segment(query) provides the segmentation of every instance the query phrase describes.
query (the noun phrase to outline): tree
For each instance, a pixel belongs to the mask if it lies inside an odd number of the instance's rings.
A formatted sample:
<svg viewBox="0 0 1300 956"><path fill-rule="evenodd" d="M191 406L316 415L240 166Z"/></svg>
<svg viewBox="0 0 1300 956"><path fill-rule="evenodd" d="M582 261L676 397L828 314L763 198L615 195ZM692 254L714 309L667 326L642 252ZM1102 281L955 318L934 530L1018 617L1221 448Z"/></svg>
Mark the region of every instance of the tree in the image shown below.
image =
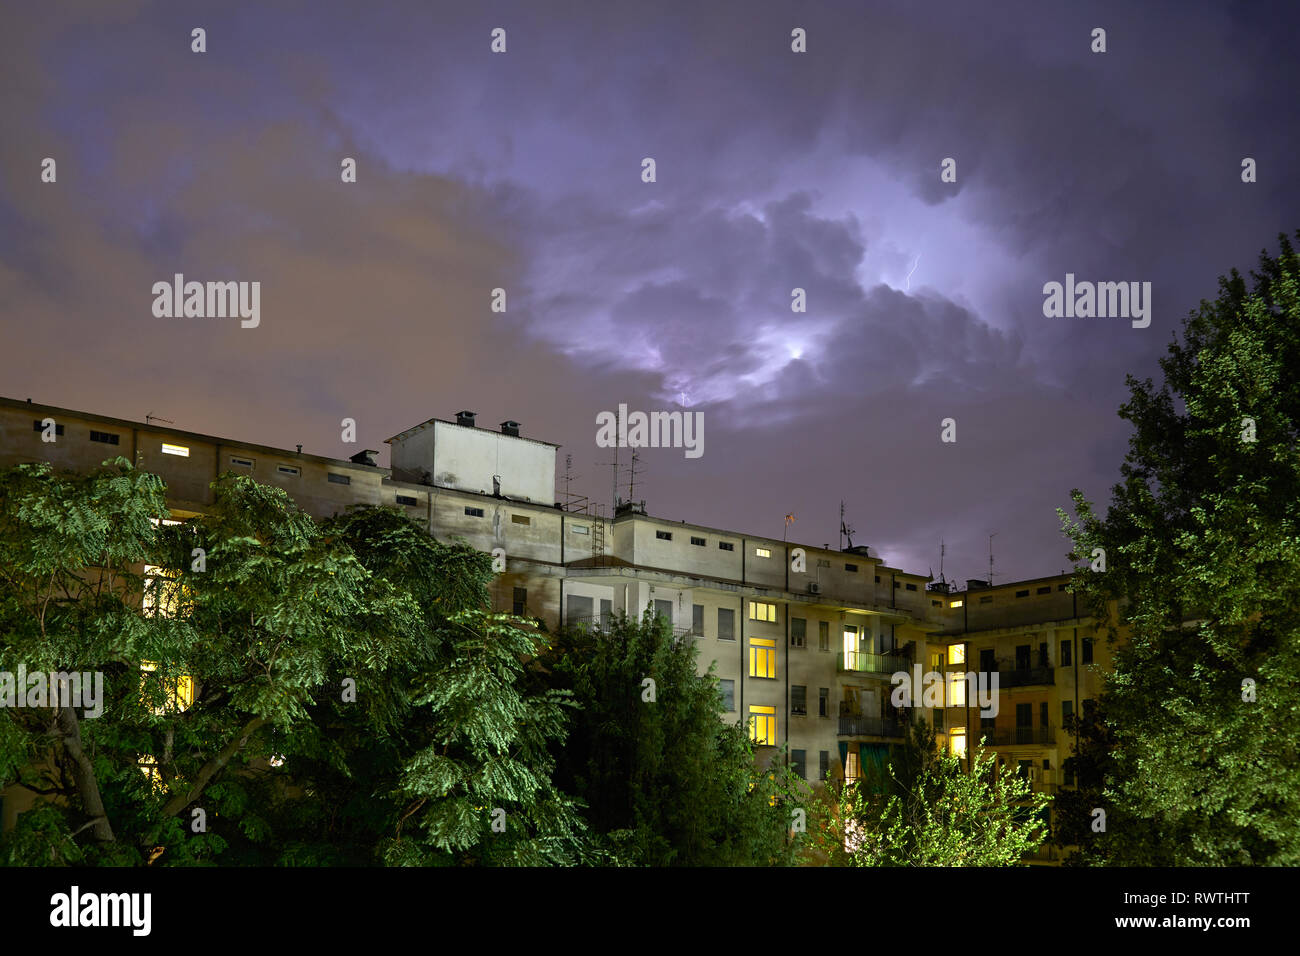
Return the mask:
<svg viewBox="0 0 1300 956"><path fill-rule="evenodd" d="M1114 772L1114 739L1101 706L1086 708L1082 715L1072 713L1063 721L1063 729L1075 738L1072 755L1064 760L1062 767L1067 776L1075 781L1073 788L1060 790L1054 799L1055 825L1052 842L1062 849L1075 848L1065 859L1066 865L1098 865L1106 862L1108 850L1107 832L1128 831L1131 824L1109 802L1105 793L1107 781ZM1104 812L1105 818L1097 816L1098 808Z"/></svg>
<svg viewBox="0 0 1300 956"><path fill-rule="evenodd" d="M834 836L843 844L850 866L1019 866L1023 855L1037 849L1045 837L1047 796L1033 792L1029 782L997 764L995 755L977 747L968 772L959 756L935 749L926 750L924 740L913 739L910 780L890 767L895 792L875 793L861 784L847 784L839 796L841 823Z"/></svg>
<svg viewBox="0 0 1300 956"><path fill-rule="evenodd" d="M743 726L725 723L726 710L712 669L699 675L695 641L674 639L665 621L648 610L641 623L620 615L606 631L579 628L563 632L547 660L562 686L571 687L580 708L558 772L566 787L587 804L586 815L601 854L592 861L651 866L787 865L795 861L803 836L790 830L801 802L799 783L778 752L767 769L756 767L754 749Z"/></svg>
<svg viewBox="0 0 1300 956"><path fill-rule="evenodd" d="M1191 313L1160 363L1163 383L1127 378L1131 395L1118 414L1132 425L1129 448L1104 519L1076 489L1072 494L1078 521L1061 516L1077 558L1090 562L1075 584L1098 620L1109 621L1111 640L1123 639L1102 701L1114 733L1114 760L1106 795L1131 825L1108 826L1109 860L1126 865L1300 864L1300 724L1295 719L1295 692L1300 683L1300 447L1300 261L1285 235L1278 257L1263 253L1251 288L1235 269L1219 282L1219 297Z"/></svg>

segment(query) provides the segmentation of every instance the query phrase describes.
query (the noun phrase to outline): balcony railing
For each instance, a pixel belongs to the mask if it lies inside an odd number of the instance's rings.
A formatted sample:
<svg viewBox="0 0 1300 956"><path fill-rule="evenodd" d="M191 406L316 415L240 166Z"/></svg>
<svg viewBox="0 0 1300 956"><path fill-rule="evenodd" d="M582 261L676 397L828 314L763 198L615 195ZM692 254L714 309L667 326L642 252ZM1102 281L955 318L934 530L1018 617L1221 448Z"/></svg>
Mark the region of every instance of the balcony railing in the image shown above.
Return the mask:
<svg viewBox="0 0 1300 956"><path fill-rule="evenodd" d="M1055 743L1054 729L1050 725L1037 727L1022 727L998 729L975 729L974 739L986 738L986 745L991 746L1022 745L1049 745Z"/></svg>
<svg viewBox="0 0 1300 956"><path fill-rule="evenodd" d="M902 738L906 736L906 727L897 720L886 718L849 715L844 715L839 718L839 736L874 736L892 738Z"/></svg>
<svg viewBox="0 0 1300 956"><path fill-rule="evenodd" d="M912 664L909 656L902 654L876 654L865 652L839 652L838 657L838 670L842 673L867 673L889 675L899 671L908 671Z"/></svg>
<svg viewBox="0 0 1300 956"><path fill-rule="evenodd" d="M1054 684L1054 668L1047 666L999 670L999 688L1008 688L1033 685Z"/></svg>

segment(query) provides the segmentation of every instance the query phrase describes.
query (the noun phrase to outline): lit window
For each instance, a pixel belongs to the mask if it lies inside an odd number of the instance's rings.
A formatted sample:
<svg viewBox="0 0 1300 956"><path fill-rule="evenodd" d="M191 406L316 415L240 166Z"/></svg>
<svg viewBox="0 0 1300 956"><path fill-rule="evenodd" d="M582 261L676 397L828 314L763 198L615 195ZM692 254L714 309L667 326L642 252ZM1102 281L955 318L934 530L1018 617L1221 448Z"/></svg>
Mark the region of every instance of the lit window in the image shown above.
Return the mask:
<svg viewBox="0 0 1300 956"><path fill-rule="evenodd" d="M762 558L771 558L771 552L769 548L755 548L755 555Z"/></svg>
<svg viewBox="0 0 1300 956"><path fill-rule="evenodd" d="M964 606L964 600L955 600L949 603L949 608L960 608Z"/></svg>
<svg viewBox="0 0 1300 956"><path fill-rule="evenodd" d="M189 457L190 452L189 448L185 446L167 443L161 444L161 453L182 457Z"/></svg>
<svg viewBox="0 0 1300 956"><path fill-rule="evenodd" d="M861 776L861 769L858 751L851 751L846 754L846 760L845 777L847 781L858 780Z"/></svg>
<svg viewBox="0 0 1300 956"><path fill-rule="evenodd" d="M948 706L961 707L966 706L966 693L967 687L965 676L959 673L949 674Z"/></svg>
<svg viewBox="0 0 1300 956"><path fill-rule="evenodd" d="M157 616L167 618L177 617L182 608L182 600L185 589L178 579L178 572L167 570L157 566L144 565L144 587L142 595L142 613L147 617ZM163 524L180 524L175 521L164 520Z"/></svg>
<svg viewBox="0 0 1300 956"><path fill-rule="evenodd" d="M749 609L749 619L752 620L768 622L775 622L776 618L776 607L775 603L769 602L750 602Z"/></svg>
<svg viewBox="0 0 1300 956"><path fill-rule="evenodd" d="M749 676L776 679L776 643L775 639L755 638L750 638Z"/></svg>
<svg viewBox="0 0 1300 956"><path fill-rule="evenodd" d="M750 721L750 739L760 746L776 746L776 706L768 706L750 705L749 709Z"/></svg>
<svg viewBox="0 0 1300 956"><path fill-rule="evenodd" d="M146 753L140 757L138 764L139 768L150 783L151 789L155 793L164 791L164 787L155 757Z"/></svg>
<svg viewBox="0 0 1300 956"><path fill-rule="evenodd" d="M511 514L511 523L523 525L531 525L531 517L525 515Z"/></svg>
<svg viewBox="0 0 1300 956"><path fill-rule="evenodd" d="M948 647L948 663L952 665L965 664L965 649L964 644L955 644Z"/></svg>
<svg viewBox="0 0 1300 956"><path fill-rule="evenodd" d="M963 727L954 727L950 730L949 739L951 751L955 756L964 758L967 752L966 739L966 729Z"/></svg>
<svg viewBox="0 0 1300 956"><path fill-rule="evenodd" d="M163 686L165 696L163 704L150 708L155 715L186 710L194 701L194 681L190 675L180 675L173 678L165 679ZM147 701L151 698L146 693L147 674L156 672L158 668L157 662L141 661L142 679L142 700Z"/></svg>

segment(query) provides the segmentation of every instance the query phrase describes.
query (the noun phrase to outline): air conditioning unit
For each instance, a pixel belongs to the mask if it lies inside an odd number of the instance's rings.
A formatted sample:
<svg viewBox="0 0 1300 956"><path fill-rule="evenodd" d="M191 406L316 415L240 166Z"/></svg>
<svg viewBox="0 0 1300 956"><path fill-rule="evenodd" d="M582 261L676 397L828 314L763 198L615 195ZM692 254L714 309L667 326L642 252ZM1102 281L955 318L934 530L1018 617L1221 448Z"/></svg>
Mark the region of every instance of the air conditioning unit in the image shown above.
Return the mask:
<svg viewBox="0 0 1300 956"><path fill-rule="evenodd" d="M808 585L808 593L815 595L820 593L820 585L816 582L810 582Z"/></svg>

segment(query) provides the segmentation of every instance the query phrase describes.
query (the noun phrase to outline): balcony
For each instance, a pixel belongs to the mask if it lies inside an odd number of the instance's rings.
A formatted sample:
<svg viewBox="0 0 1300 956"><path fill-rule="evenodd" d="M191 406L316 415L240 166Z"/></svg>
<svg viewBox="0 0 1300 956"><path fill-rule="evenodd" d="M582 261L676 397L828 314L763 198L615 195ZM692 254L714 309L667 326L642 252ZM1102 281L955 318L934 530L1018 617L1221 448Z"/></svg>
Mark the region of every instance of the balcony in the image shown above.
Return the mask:
<svg viewBox="0 0 1300 956"><path fill-rule="evenodd" d="M841 715L839 719L839 736L871 736L902 739L906 736L906 726L894 719L856 715Z"/></svg>
<svg viewBox="0 0 1300 956"><path fill-rule="evenodd" d="M1055 745L1055 733L1053 728L1049 725L1037 727L1021 727L1001 729L975 729L974 740L984 737L988 746L1031 745Z"/></svg>
<svg viewBox="0 0 1300 956"><path fill-rule="evenodd" d="M1003 669L998 672L1000 688L1008 688L1037 685L1054 685L1054 668L1046 666L1029 668L1018 668L1009 670Z"/></svg>
<svg viewBox="0 0 1300 956"><path fill-rule="evenodd" d="M910 656L902 654L889 654L883 655L864 652L840 652L837 657L837 665L839 673L866 673L884 675L891 675L899 671L908 671L912 664Z"/></svg>

